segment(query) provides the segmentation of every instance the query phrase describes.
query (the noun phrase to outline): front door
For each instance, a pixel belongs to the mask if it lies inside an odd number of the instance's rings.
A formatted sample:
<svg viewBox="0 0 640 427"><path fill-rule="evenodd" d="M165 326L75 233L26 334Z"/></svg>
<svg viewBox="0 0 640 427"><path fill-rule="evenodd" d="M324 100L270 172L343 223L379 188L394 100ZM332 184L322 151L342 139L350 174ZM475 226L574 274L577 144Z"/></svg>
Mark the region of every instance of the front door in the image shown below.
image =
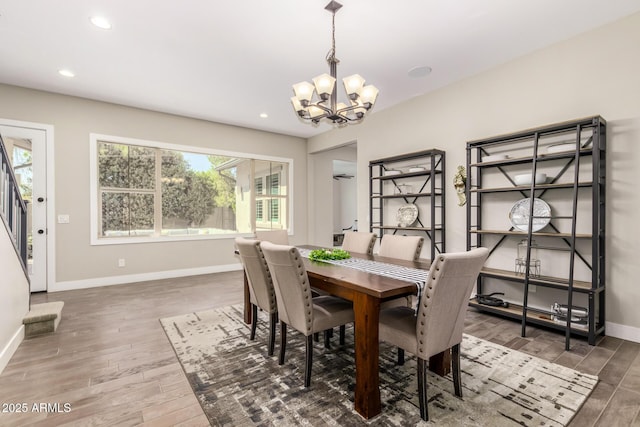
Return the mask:
<svg viewBox="0 0 640 427"><path fill-rule="evenodd" d="M10 124L8 121L0 120L0 131L13 166L23 199L27 202L27 221L28 227L27 264L31 285L31 292L47 291L47 215L46 130Z"/></svg>

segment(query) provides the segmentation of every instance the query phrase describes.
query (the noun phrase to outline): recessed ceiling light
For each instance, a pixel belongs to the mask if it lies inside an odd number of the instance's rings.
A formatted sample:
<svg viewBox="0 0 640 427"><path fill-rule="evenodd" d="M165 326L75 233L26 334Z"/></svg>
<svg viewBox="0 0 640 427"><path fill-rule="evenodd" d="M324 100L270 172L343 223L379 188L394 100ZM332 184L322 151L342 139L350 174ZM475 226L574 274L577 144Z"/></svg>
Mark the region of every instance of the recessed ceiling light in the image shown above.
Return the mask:
<svg viewBox="0 0 640 427"><path fill-rule="evenodd" d="M411 77L415 78L419 78L424 77L428 75L432 72L432 68L428 66L416 66L409 70L408 75Z"/></svg>
<svg viewBox="0 0 640 427"><path fill-rule="evenodd" d="M75 74L71 71L67 69L62 69L58 70L58 72L61 76L72 78L70 77L75 77Z"/></svg>
<svg viewBox="0 0 640 427"><path fill-rule="evenodd" d="M268 114L266 113L260 113L259 117L260 116L262 118L268 118Z"/></svg>
<svg viewBox="0 0 640 427"><path fill-rule="evenodd" d="M95 26L99 28L104 29L106 30L111 29L111 25L109 21L105 18L100 16L94 16L90 18L91 23Z"/></svg>

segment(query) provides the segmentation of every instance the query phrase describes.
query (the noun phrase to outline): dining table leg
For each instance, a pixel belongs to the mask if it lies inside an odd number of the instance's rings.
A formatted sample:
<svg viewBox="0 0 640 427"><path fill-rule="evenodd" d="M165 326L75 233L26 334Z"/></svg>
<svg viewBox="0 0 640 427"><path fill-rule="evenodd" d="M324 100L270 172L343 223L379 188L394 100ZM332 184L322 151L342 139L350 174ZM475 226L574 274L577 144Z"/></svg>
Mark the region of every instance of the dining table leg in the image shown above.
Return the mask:
<svg viewBox="0 0 640 427"><path fill-rule="evenodd" d="M355 293L353 304L355 318L354 331L356 380L354 397L355 403L355 410L367 420L381 413L381 403L379 385L379 332L378 328L380 304L379 298L360 293Z"/></svg>
<svg viewBox="0 0 640 427"><path fill-rule="evenodd" d="M451 372L451 353L450 349L449 349L442 352L432 356L429 360L429 370L441 376L445 376Z"/></svg>

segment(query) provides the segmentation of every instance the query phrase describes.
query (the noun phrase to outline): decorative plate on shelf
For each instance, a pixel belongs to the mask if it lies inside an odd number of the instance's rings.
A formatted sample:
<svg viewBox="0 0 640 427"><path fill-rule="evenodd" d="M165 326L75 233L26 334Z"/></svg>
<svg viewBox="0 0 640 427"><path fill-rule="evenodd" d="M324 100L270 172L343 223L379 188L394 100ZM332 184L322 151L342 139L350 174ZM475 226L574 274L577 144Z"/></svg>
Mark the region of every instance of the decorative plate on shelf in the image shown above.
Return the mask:
<svg viewBox="0 0 640 427"><path fill-rule="evenodd" d="M400 207L397 212L396 217L397 222L399 227L406 227L412 225L416 220L418 216L418 207L414 204L407 204Z"/></svg>
<svg viewBox="0 0 640 427"><path fill-rule="evenodd" d="M509 214L509 219L513 227L517 230L527 232L529 224L530 201L529 197L518 201L513 206ZM535 232L540 230L550 223L551 211L550 206L543 200L538 198L534 198L534 204L532 224L532 231Z"/></svg>

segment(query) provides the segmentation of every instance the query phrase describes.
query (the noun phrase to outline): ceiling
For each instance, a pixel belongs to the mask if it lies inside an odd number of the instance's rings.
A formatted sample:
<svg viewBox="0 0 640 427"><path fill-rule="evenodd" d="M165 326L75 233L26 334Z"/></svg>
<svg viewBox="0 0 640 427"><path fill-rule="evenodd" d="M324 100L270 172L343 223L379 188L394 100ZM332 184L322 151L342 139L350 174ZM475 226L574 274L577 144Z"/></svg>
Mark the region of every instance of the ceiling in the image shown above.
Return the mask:
<svg viewBox="0 0 640 427"><path fill-rule="evenodd" d="M331 124L314 127L298 120L290 104L291 85L329 71L325 59L331 45L331 14L323 9L330 0L207 0L0 0L0 82L15 85L302 137L309 137L331 129ZM339 60L338 78L357 73L379 88L380 94L372 113L376 112L562 40L640 11L640 1L632 0L401 0L341 0L344 6L336 15L336 55ZM96 14L106 17L112 24L110 31L94 27L88 19ZM422 78L409 77L408 70L418 66L429 66L434 71ZM61 68L75 72L73 79L57 74ZM339 86L339 98L345 95Z"/></svg>

